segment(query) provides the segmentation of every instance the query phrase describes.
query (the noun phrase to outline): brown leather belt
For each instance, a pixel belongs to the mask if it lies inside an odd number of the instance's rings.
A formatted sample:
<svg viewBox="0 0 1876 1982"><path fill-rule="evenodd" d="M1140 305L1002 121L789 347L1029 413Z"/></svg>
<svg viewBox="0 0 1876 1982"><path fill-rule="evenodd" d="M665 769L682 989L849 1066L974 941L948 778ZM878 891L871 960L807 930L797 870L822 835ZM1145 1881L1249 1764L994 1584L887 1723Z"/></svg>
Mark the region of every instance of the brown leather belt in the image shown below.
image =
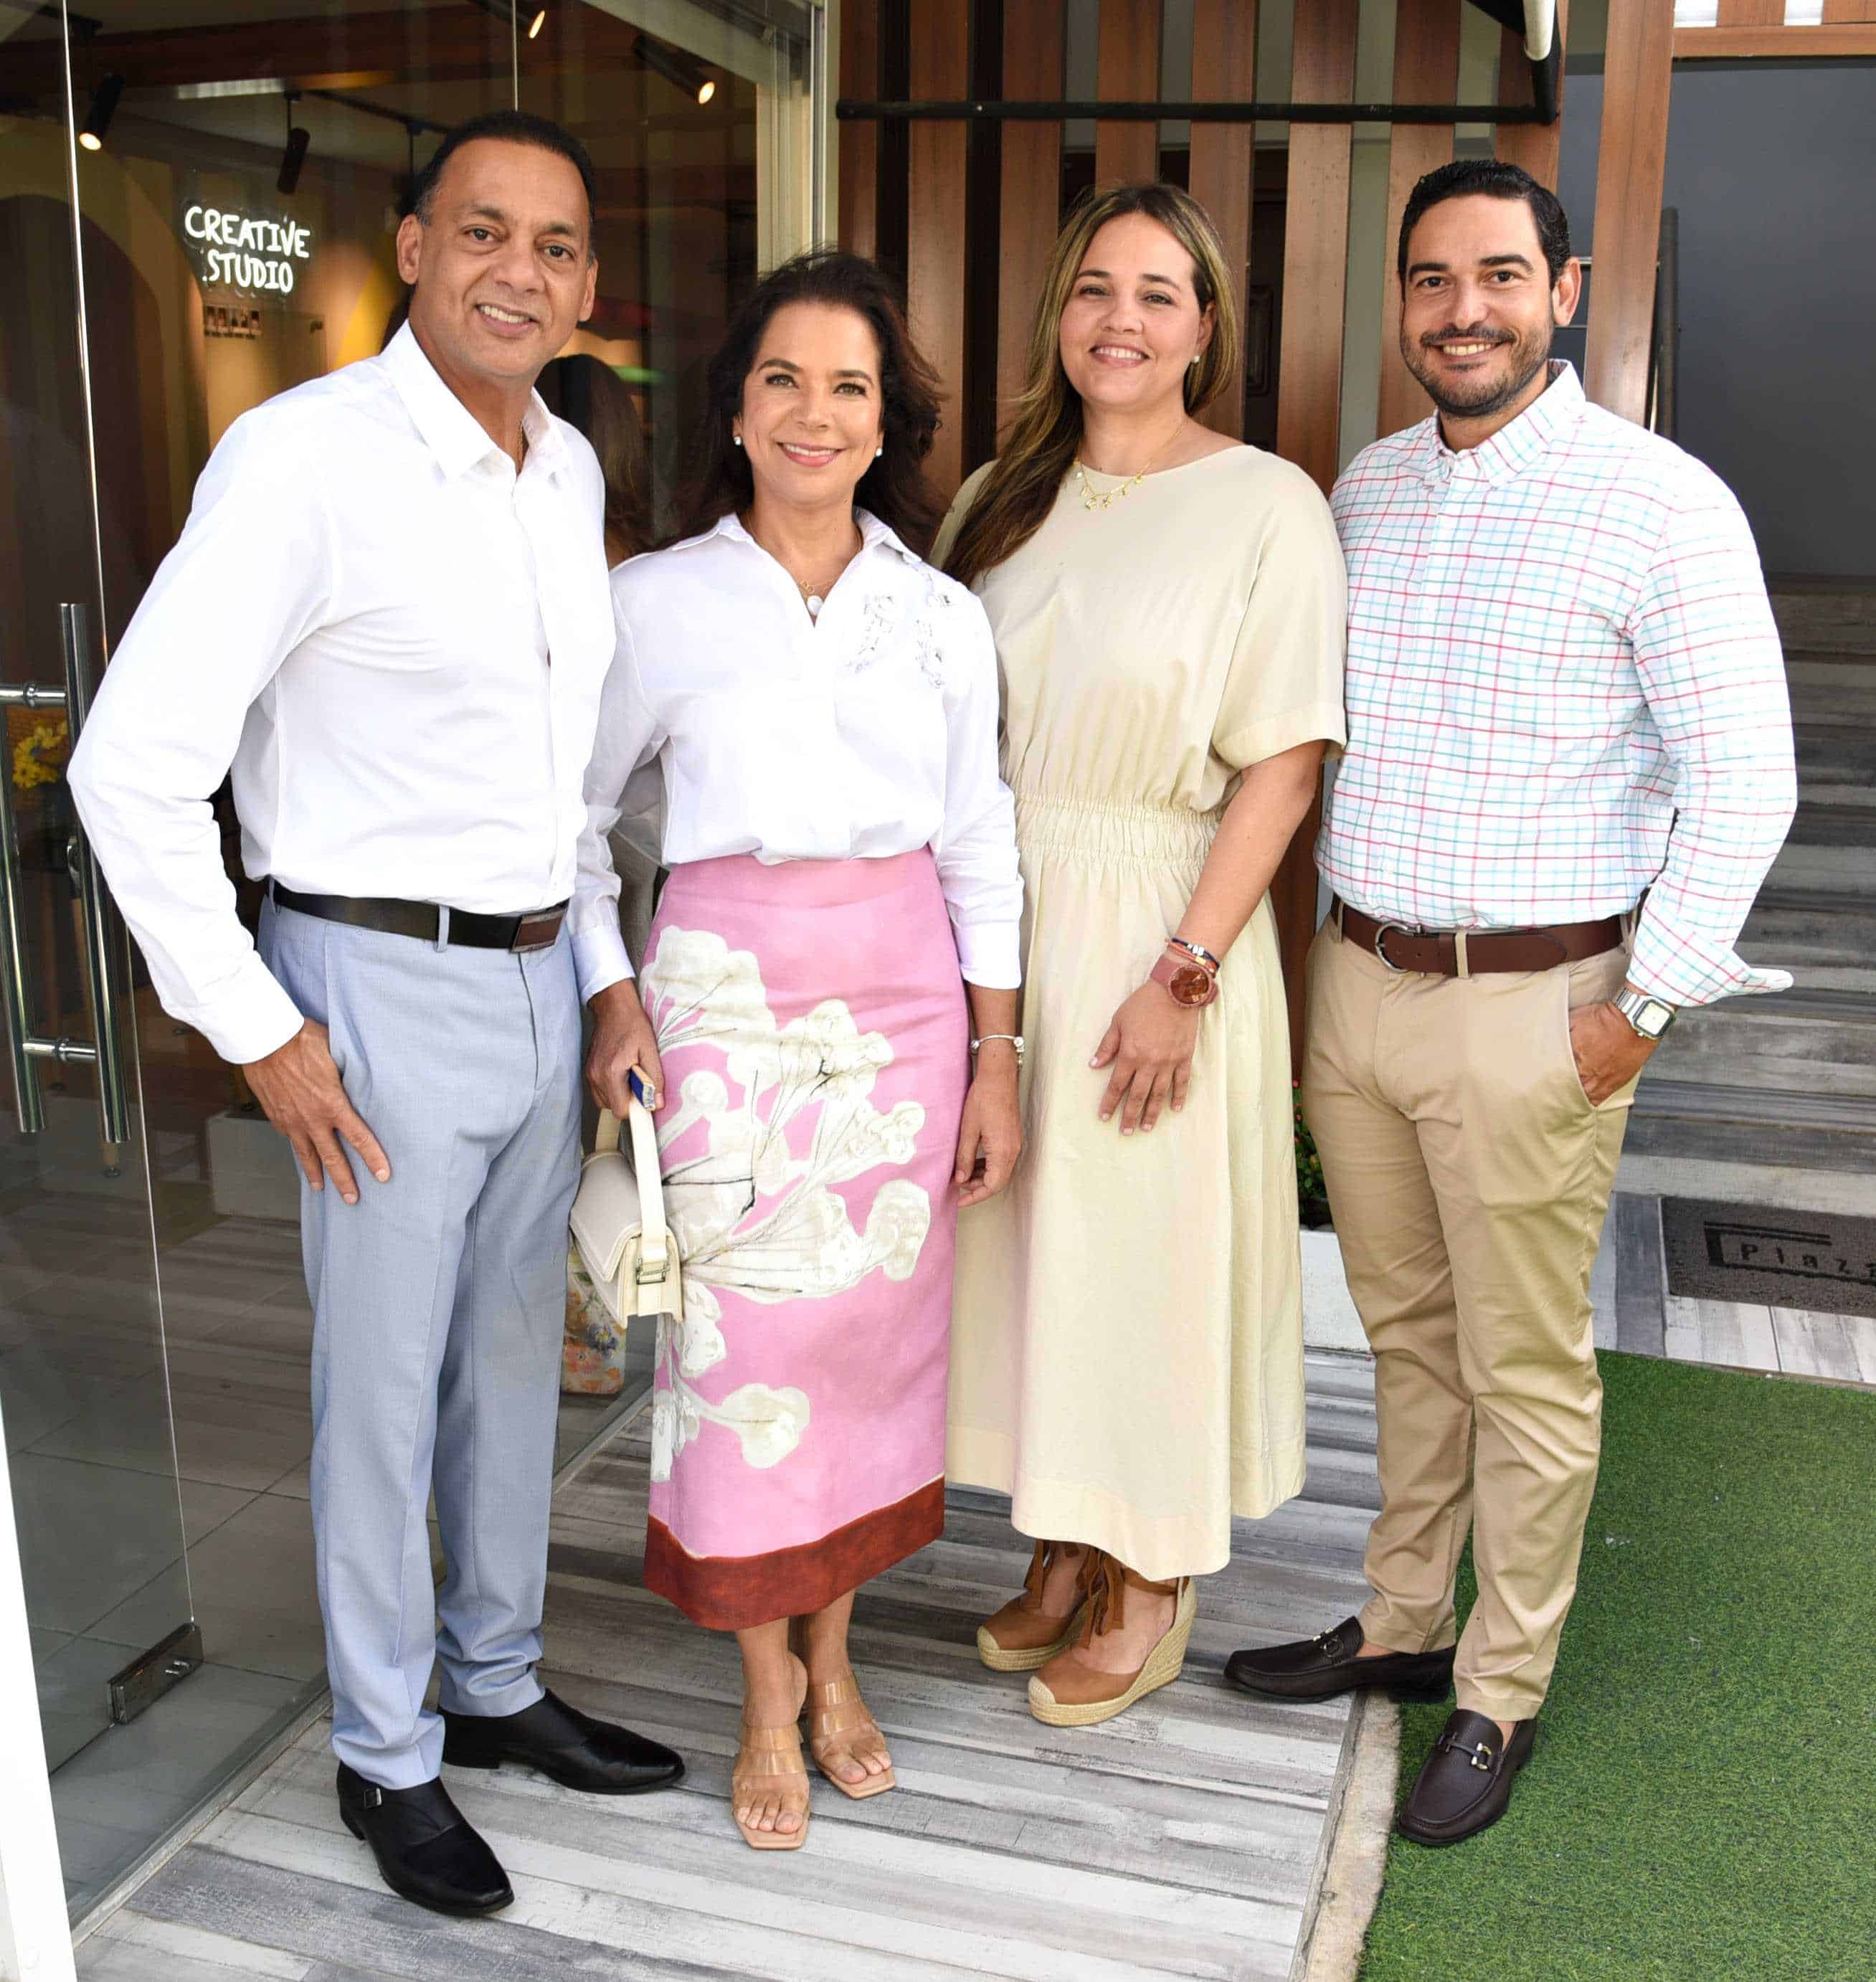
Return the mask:
<svg viewBox="0 0 1876 1982"><path fill-rule="evenodd" d="M1605 953L1624 943L1624 917L1610 916L1598 920L1514 930L1464 932L1466 973L1541 972ZM1391 971L1454 976L1460 975L1457 938L1453 932L1417 932L1397 923L1380 923L1335 898L1330 913L1347 939L1377 957Z"/></svg>
<svg viewBox="0 0 1876 1982"><path fill-rule="evenodd" d="M405 936L435 943L445 914L436 905L400 899L357 898L302 893L272 880L269 884L273 900L280 907L339 923ZM446 941L449 945L527 953L549 948L556 942L569 903L564 903L520 914L492 914L456 910L447 911Z"/></svg>

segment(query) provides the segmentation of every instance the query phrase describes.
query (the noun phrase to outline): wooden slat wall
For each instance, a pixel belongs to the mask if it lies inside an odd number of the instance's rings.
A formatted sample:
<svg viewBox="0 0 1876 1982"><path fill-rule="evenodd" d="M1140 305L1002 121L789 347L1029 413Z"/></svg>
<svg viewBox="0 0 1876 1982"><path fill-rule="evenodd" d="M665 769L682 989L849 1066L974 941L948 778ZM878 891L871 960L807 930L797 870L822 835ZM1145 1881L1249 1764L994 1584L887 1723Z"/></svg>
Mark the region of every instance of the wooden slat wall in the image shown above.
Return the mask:
<svg viewBox="0 0 1876 1982"><path fill-rule="evenodd" d="M870 257L877 252L879 125L873 122L852 122L837 126L839 242L854 253ZM841 12L838 93L875 102L882 94L878 6L863 0L850 0Z"/></svg>
<svg viewBox="0 0 1876 1982"><path fill-rule="evenodd" d="M1876 23L1876 0L1825 0L1823 12L1823 22L1828 25L1851 23Z"/></svg>
<svg viewBox="0 0 1876 1982"><path fill-rule="evenodd" d="M1866 0L1854 0L1864 11L1830 16L1824 25L1755 28L1707 27L1677 29L1673 38L1676 59L1769 58L1775 59L1868 58L1876 56L1876 5Z"/></svg>
<svg viewBox="0 0 1876 1982"><path fill-rule="evenodd" d="M933 485L948 494L963 475L964 409L972 384L966 367L966 127L963 122L926 119L912 122L909 136L907 299L913 335L952 395L929 461ZM910 91L914 99L962 100L970 91L970 0L918 0L911 10Z"/></svg>
<svg viewBox="0 0 1876 1982"><path fill-rule="evenodd" d="M1003 125L1002 138L999 290L997 301L997 430L1002 433L1023 387L1031 320L1058 225L1063 132L1060 123L1011 122ZM1003 92L1010 100L1060 100L1064 85L1063 0L1023 0L1004 9Z"/></svg>
<svg viewBox="0 0 1876 1982"><path fill-rule="evenodd" d="M1100 0L1097 88L1103 102L1150 101L1158 97L1161 23L1160 0ZM1155 179L1158 175L1158 125L1151 122L1099 122L1096 127L1096 182L1098 185ZM1022 0L1008 9L1013 15L1027 11Z"/></svg>
<svg viewBox="0 0 1876 1982"><path fill-rule="evenodd" d="M1590 300L1585 385L1589 396L1634 422L1644 421L1674 36L1671 8L1658 0L1610 0L1594 241L1594 283Z"/></svg>
<svg viewBox="0 0 1876 1982"><path fill-rule="evenodd" d="M1242 322L1248 278L1253 201L1254 127L1250 124L1195 124L1191 128L1189 190L1212 215L1235 279L1239 316ZM1255 101L1255 55L1257 28L1257 0L1195 0L1192 91L1193 101ZM1243 376L1241 364L1203 417L1216 432L1242 438Z"/></svg>
<svg viewBox="0 0 1876 1982"><path fill-rule="evenodd" d="M1453 158L1454 125L1394 125L1390 138L1387 254L1389 264L1384 283L1379 405L1379 432L1393 433L1426 417L1431 404L1400 357L1399 340L1402 295L1393 266L1400 216L1417 179ZM1454 103L1458 91L1463 0L1400 0L1395 39L1394 94L1397 102Z"/></svg>
<svg viewBox="0 0 1876 1982"><path fill-rule="evenodd" d="M1554 190L1557 179L1563 125L1561 112L1565 91L1565 76L1560 72L1558 81L1559 118L1551 125L1508 125L1498 127L1495 138L1495 155L1499 159L1520 165L1543 184ZM1533 102L1530 68L1521 34L1507 29L1502 36L1498 102L1508 104ZM1567 49L1568 0L1557 0L1555 34Z"/></svg>
<svg viewBox="0 0 1876 1982"><path fill-rule="evenodd" d="M1353 126L1292 124L1290 135L1278 415L1278 452L1306 469L1327 492L1337 474ZM1353 101L1359 0L1310 0L1297 9L1293 47L1292 101ZM1272 884L1271 901L1284 968L1294 1063L1302 1042L1304 1013L1302 960L1316 929L1317 883L1311 850L1321 813L1319 799L1296 834Z"/></svg>
<svg viewBox="0 0 1876 1982"><path fill-rule="evenodd" d="M1784 25L1787 0L1719 0L1717 24L1722 27L1756 27Z"/></svg>

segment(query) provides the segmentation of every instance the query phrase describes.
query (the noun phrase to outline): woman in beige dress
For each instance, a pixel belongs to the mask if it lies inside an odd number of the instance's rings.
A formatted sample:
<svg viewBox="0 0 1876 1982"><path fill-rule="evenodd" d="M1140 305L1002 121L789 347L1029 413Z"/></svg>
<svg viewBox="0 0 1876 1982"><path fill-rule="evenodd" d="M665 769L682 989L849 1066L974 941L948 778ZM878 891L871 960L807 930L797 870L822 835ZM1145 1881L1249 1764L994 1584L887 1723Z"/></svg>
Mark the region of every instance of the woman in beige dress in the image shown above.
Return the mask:
<svg viewBox="0 0 1876 1982"><path fill-rule="evenodd" d="M1179 1673L1197 1605L1193 1579L1226 1565L1233 1517L1260 1517L1300 1491L1305 1470L1300 1290L1287 1019L1268 886L1316 791L1324 748L1342 742L1343 564L1326 502L1300 470L1208 429L1195 417L1234 377L1240 335L1226 260L1204 210L1175 187L1147 185L1097 195L1070 217L1055 248L1032 334L1026 382L1004 453L960 490L933 553L988 609L1005 682L1004 776L1015 792L1025 894L1023 1096L1030 1156L1012 1190L960 1221L947 1463L951 1480L1010 1493L1015 1526L1036 1543L1026 1587L980 1630L980 1655L993 1670L1029 1671L1031 1710L1055 1726L1105 1721Z"/></svg>

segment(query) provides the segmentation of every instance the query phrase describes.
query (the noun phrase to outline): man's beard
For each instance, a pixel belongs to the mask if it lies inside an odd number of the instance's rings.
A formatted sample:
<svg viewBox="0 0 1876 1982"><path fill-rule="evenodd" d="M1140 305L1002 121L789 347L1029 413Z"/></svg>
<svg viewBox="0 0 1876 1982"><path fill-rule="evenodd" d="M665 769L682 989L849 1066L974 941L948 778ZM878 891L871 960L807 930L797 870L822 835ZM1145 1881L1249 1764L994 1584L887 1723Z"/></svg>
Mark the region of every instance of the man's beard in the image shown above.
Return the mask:
<svg viewBox="0 0 1876 1982"><path fill-rule="evenodd" d="M1440 413L1453 418L1487 418L1514 404L1551 360L1555 326L1547 326L1541 341L1508 339L1492 331L1448 325L1430 335L1432 342L1489 341L1511 345L1510 370L1503 383L1494 383L1484 375L1473 381L1450 382L1432 372L1424 345L1428 340L1411 341L1404 335L1401 345L1403 358L1410 372L1427 392Z"/></svg>

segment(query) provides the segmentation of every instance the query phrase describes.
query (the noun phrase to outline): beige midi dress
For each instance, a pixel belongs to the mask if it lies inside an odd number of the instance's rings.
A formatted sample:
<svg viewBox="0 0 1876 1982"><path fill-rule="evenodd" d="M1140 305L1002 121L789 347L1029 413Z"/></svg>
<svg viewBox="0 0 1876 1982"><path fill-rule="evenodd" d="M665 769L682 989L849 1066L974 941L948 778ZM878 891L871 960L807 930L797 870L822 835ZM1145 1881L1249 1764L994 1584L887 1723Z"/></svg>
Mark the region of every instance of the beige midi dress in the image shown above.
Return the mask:
<svg viewBox="0 0 1876 1982"><path fill-rule="evenodd" d="M1203 1013L1186 1108L1130 1137L1096 1113L1109 1076L1088 1065L1120 1003L1143 982L1184 912L1240 771L1310 739L1343 742L1344 565L1327 503L1302 472L1263 451L1237 446L1145 478L1106 509L1088 510L1072 471L1040 529L976 585L996 639L1004 689L1003 776L1015 793L1023 883L1024 1155L1010 1189L961 1216L953 1328L946 1467L952 1481L1010 1493L1015 1525L1028 1536L1095 1544L1154 1580L1218 1570L1230 1558L1231 1517L1262 1517L1300 1490L1305 1471L1300 1281L1287 1021L1272 914L1267 896L1224 961L1220 998ZM986 472L960 489L933 556L940 562ZM1097 494L1120 483L1089 471Z"/></svg>

